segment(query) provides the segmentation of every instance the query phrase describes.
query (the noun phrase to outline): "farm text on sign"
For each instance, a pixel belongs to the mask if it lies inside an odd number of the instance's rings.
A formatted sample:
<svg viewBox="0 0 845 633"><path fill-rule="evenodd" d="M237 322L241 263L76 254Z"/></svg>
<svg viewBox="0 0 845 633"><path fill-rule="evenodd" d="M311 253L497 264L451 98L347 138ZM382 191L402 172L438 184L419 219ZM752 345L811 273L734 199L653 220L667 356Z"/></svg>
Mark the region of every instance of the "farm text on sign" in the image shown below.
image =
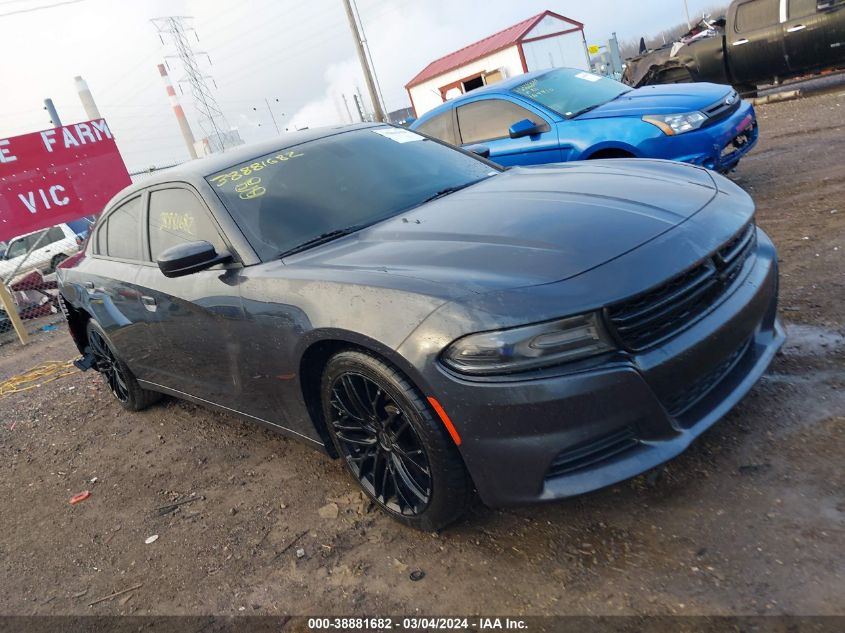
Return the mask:
<svg viewBox="0 0 845 633"><path fill-rule="evenodd" d="M0 241L84 216L98 214L111 197L131 183L127 170L106 121L99 119L0 140Z"/></svg>

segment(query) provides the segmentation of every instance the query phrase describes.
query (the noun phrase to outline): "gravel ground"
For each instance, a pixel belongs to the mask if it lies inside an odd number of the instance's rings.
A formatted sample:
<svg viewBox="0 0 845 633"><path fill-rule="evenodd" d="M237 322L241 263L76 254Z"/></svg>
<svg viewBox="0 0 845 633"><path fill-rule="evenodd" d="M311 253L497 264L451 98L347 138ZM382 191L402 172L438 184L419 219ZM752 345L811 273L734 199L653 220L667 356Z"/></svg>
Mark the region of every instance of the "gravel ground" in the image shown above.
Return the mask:
<svg viewBox="0 0 845 633"><path fill-rule="evenodd" d="M451 614L845 614L843 463L845 459L845 185L843 181L845 88L805 99L759 107L762 141L732 176L757 199L759 223L779 245L782 270L782 317L789 325L790 341L767 375L731 414L664 470L590 495L549 505L500 511L477 506L467 519L438 535L414 532L367 508L340 464L264 429L173 399L138 414L122 412L95 374L76 374L0 401L0 587L0 613L7 614ZM0 346L0 381L45 360L70 360L76 351L64 330L39 334L27 349L11 343ZM69 506L70 496L90 489L89 500ZM134 587L132 591L90 606L96 599ZM425 572L421 580L410 579L413 571Z"/></svg>

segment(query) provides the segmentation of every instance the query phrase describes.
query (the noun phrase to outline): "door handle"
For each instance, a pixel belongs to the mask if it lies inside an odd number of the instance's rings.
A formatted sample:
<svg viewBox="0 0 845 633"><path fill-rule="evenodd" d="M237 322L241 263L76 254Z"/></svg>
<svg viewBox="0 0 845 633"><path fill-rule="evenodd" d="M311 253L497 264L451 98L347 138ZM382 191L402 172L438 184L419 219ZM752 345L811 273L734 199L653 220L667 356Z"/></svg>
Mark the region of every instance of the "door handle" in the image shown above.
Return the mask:
<svg viewBox="0 0 845 633"><path fill-rule="evenodd" d="M800 31L806 28L806 25L802 24L800 24L794 26L787 29L787 32L790 33Z"/></svg>
<svg viewBox="0 0 845 633"><path fill-rule="evenodd" d="M157 306L155 298L148 296L141 296L141 301L144 306L148 311L155 312L157 308Z"/></svg>
<svg viewBox="0 0 845 633"><path fill-rule="evenodd" d="M750 41L747 39L743 39L733 42L733 46L737 46L745 44L746 44Z"/></svg>

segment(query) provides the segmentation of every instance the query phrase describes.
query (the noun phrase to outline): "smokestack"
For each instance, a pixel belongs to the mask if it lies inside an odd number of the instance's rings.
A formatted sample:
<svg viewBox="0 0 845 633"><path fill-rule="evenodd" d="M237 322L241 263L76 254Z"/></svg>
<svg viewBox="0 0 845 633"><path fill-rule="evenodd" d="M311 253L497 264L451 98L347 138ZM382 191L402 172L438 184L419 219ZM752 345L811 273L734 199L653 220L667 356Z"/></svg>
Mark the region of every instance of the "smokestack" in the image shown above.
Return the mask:
<svg viewBox="0 0 845 633"><path fill-rule="evenodd" d="M178 122L184 140L188 148L191 158L195 159L198 158L194 144L195 142L194 137L182 107L178 102L175 91L164 64L159 64L158 67L160 74L165 84L166 90L173 110Z"/></svg>
<svg viewBox="0 0 845 633"><path fill-rule="evenodd" d="M80 76L76 76L74 80L77 91L87 116L88 120L100 119L101 117L92 95L85 80Z"/></svg>

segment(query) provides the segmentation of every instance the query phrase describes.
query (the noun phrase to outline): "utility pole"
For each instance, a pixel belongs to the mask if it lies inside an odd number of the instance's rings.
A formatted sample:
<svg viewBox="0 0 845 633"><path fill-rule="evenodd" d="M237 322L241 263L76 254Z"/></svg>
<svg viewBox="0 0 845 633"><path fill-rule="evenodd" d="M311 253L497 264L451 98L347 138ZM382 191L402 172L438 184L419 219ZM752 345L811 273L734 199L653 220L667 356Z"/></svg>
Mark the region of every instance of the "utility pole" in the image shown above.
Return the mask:
<svg viewBox="0 0 845 633"><path fill-rule="evenodd" d="M278 136L279 135L280 135L279 127L278 126L274 115L269 102L267 98L265 98L265 103L269 112L276 131ZM278 101L278 99L275 100Z"/></svg>
<svg viewBox="0 0 845 633"><path fill-rule="evenodd" d="M48 113L52 124L54 128L58 128L63 127L58 114L53 102L49 97L44 100L44 108Z"/></svg>
<svg viewBox="0 0 845 633"><path fill-rule="evenodd" d="M343 0L347 16L362 69L367 85L370 98L373 105L375 117L377 121L385 121L385 115L380 102L372 72L365 52L364 45L353 11L351 4L351 0Z"/></svg>
<svg viewBox="0 0 845 633"><path fill-rule="evenodd" d="M688 5L688 0L684 0L684 4L686 15L687 22L688 26L688 28L690 31L692 27Z"/></svg>
<svg viewBox="0 0 845 633"><path fill-rule="evenodd" d="M194 51L186 33L195 29L187 22L193 18L182 16L172 16L152 19L152 23L157 30L164 44L163 34L169 35L176 49L177 54L169 57L179 57L186 76L178 81L188 83L198 114L199 125L214 149L225 150L227 147L226 136L230 128L208 84L209 79L213 84L213 79L202 71L197 60L197 55L206 55L210 64L210 58L206 52Z"/></svg>
<svg viewBox="0 0 845 633"><path fill-rule="evenodd" d="M353 99L357 108L359 116L361 122L365 122L364 110L363 112L362 104L357 94L353 94Z"/></svg>
<svg viewBox="0 0 845 633"><path fill-rule="evenodd" d="M349 124L353 123L353 119L350 111L346 95L342 94L342 98L348 119Z"/></svg>

